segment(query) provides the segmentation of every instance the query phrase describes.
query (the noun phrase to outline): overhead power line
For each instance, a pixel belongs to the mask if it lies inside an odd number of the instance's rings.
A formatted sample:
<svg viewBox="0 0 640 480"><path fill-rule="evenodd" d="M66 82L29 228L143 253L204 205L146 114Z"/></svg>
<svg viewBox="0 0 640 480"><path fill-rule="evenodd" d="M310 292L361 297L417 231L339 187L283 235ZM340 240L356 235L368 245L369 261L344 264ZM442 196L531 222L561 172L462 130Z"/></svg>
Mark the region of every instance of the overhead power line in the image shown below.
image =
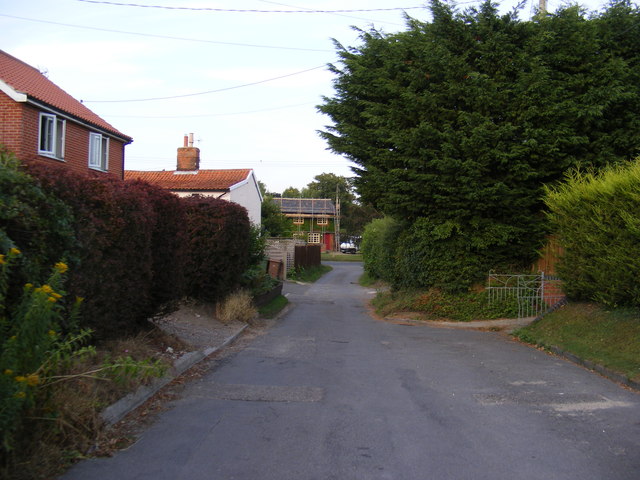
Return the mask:
<svg viewBox="0 0 640 480"><path fill-rule="evenodd" d="M222 88L221 89L211 90L187 94L161 97L157 97L137 99L111 100L80 100L84 103L119 103L140 102L165 100L190 97L203 95L221 92L265 83L305 73L322 68L326 68L326 65L321 65L304 70L280 76L262 80L245 84Z"/></svg>
<svg viewBox="0 0 640 480"><path fill-rule="evenodd" d="M207 7L190 7L176 6L150 5L131 3L117 2L102 0L76 0L85 3L102 4L112 6L119 6L158 9L195 11L229 12L234 13L353 13L366 12L389 11L398 11L420 9L424 9L424 6L399 7L387 8L365 9L349 9L327 10L313 10L309 9L299 10L271 10L249 9L230 9Z"/></svg>
<svg viewBox="0 0 640 480"><path fill-rule="evenodd" d="M121 34L134 35L144 37L158 38L174 40L214 44L229 46L235 46L274 49L302 51L329 52L333 50L323 49L316 49L297 47L253 44L202 39L164 35L147 33L119 30L65 23L46 20L29 18L10 15L0 13L0 16L10 18L32 22L42 23L75 28Z"/></svg>
<svg viewBox="0 0 640 480"><path fill-rule="evenodd" d="M314 105L318 102L308 102L304 103L259 109L247 111L231 112L218 113L200 114L169 115L106 115L110 118L133 118L156 119L166 119L189 118L203 118L218 117L233 116L268 112L287 109L300 107L303 106Z"/></svg>

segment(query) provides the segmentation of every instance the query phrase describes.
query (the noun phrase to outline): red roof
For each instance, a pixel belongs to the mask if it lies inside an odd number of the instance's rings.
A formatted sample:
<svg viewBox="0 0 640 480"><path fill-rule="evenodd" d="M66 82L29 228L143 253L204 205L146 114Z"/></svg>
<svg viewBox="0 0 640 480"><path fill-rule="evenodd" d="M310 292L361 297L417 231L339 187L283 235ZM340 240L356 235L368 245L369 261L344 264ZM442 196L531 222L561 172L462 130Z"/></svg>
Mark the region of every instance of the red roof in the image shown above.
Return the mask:
<svg viewBox="0 0 640 480"><path fill-rule="evenodd" d="M62 112L69 114L74 117L131 142L131 138L119 131L66 92L56 85L34 68L1 50L0 51L0 79L19 93L26 94L28 98L39 101Z"/></svg>
<svg viewBox="0 0 640 480"><path fill-rule="evenodd" d="M195 191L203 191L212 190L216 191L229 190L232 186L244 181L248 178L252 170L250 169L229 169L225 170L205 170L183 171L136 171L126 170L124 173L125 180L131 180L140 179L168 190Z"/></svg>

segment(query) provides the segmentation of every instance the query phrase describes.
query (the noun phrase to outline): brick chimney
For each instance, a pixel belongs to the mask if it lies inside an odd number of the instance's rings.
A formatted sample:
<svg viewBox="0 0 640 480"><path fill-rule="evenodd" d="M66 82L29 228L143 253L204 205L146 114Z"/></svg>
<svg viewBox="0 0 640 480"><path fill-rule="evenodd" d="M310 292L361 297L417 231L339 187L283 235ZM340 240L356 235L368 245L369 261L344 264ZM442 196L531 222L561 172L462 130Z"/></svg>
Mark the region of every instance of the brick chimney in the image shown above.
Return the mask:
<svg viewBox="0 0 640 480"><path fill-rule="evenodd" d="M200 156L200 152L199 148L193 146L193 133L189 133L188 137L185 133L184 140L184 146L177 149L177 171L197 171L199 168Z"/></svg>

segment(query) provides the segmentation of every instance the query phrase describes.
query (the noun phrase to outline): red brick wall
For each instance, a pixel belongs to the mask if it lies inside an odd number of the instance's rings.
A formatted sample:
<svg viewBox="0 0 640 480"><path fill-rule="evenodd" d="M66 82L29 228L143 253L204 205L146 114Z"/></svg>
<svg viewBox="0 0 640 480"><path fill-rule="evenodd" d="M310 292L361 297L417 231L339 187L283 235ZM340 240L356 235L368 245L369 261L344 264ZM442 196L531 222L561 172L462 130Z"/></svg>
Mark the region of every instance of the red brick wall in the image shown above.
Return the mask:
<svg viewBox="0 0 640 480"><path fill-rule="evenodd" d="M65 157L64 162L44 156L38 155L38 128L40 110L31 105L14 101L4 93L0 91L0 142L6 146L22 161L29 161L40 160L57 164L64 163L72 170L78 173L85 174L89 172L104 173L88 168L89 129L84 126L67 120L66 124L65 147ZM124 151L124 143L113 138L109 138L109 173L114 174L119 178L123 178Z"/></svg>

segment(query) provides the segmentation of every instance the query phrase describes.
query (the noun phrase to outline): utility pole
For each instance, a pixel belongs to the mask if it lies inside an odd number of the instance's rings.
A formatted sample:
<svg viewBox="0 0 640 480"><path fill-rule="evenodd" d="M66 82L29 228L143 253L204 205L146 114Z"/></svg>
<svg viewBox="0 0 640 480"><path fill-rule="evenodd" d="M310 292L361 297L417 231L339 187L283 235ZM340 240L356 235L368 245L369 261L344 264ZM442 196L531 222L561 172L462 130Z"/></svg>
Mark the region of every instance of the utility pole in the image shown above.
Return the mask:
<svg viewBox="0 0 640 480"><path fill-rule="evenodd" d="M336 211L336 215L334 220L335 234L335 251L340 252L340 206L339 191L339 187L340 186L336 185L336 206L335 204Z"/></svg>
<svg viewBox="0 0 640 480"><path fill-rule="evenodd" d="M539 15L546 15L547 11L547 0L539 0Z"/></svg>

